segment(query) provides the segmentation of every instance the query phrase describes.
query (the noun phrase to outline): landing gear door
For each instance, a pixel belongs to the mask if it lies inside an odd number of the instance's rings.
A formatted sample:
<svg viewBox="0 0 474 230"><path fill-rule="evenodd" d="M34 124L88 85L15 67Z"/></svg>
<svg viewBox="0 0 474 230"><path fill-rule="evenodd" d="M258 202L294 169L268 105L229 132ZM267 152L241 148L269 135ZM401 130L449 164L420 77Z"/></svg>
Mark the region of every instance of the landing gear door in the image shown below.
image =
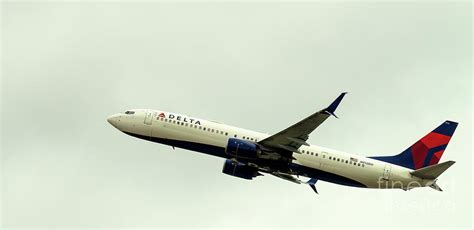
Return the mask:
<svg viewBox="0 0 474 230"><path fill-rule="evenodd" d="M144 124L149 125L153 124L152 123L153 117L153 112L149 110L146 113L145 117Z"/></svg>
<svg viewBox="0 0 474 230"><path fill-rule="evenodd" d="M387 164L386 163L383 174L383 178L384 180L388 180L390 179L391 169L391 165Z"/></svg>

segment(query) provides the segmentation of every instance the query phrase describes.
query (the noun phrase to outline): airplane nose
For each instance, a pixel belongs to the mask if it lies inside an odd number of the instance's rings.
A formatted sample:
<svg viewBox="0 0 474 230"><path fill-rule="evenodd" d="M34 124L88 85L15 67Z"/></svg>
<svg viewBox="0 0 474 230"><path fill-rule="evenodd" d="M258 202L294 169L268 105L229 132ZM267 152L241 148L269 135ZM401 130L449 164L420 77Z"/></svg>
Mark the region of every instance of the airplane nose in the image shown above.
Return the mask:
<svg viewBox="0 0 474 230"><path fill-rule="evenodd" d="M116 115L109 116L107 119L107 120L110 124L116 128L117 128L118 122L120 116L116 114Z"/></svg>
<svg viewBox="0 0 474 230"><path fill-rule="evenodd" d="M108 118L107 116L107 122L111 124L112 124L113 120L113 116L109 116Z"/></svg>

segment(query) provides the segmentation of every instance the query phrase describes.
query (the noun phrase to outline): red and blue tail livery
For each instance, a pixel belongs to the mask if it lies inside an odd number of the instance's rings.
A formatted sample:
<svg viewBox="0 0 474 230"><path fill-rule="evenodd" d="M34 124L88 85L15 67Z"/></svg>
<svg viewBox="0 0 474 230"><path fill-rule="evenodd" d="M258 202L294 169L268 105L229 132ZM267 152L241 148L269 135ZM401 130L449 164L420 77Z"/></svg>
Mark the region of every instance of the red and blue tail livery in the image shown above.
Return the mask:
<svg viewBox="0 0 474 230"><path fill-rule="evenodd" d="M395 156L389 156L371 157L372 159L376 159L408 168L413 169L418 169L432 165L437 164L440 160L458 124L458 123L451 121L446 121L419 140L411 146L401 153Z"/></svg>

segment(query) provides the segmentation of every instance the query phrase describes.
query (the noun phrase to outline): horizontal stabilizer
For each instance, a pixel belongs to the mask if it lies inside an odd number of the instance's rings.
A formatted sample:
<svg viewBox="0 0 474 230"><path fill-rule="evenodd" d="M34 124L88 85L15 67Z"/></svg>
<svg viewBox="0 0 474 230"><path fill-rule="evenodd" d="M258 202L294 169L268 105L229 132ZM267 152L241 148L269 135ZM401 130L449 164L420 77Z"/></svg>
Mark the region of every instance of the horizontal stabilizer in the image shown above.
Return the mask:
<svg viewBox="0 0 474 230"><path fill-rule="evenodd" d="M436 180L429 186L432 188L436 190L442 192L440 191L444 191L436 184Z"/></svg>
<svg viewBox="0 0 474 230"><path fill-rule="evenodd" d="M435 179L438 177L451 166L456 162L453 161L449 161L434 165L433 165L416 170L412 171L410 174L417 177L424 179Z"/></svg>

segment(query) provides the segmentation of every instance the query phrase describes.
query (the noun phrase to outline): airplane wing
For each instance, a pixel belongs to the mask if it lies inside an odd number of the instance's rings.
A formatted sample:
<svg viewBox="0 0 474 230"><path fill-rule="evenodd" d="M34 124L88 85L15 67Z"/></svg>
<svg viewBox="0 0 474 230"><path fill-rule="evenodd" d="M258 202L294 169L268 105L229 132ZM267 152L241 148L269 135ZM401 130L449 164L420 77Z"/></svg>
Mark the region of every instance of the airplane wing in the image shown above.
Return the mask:
<svg viewBox="0 0 474 230"><path fill-rule="evenodd" d="M293 175L285 173L277 172L272 172L271 175L273 175L282 179L287 180L294 183L299 184L307 184L311 187L314 192L318 194L318 192L315 186L315 185L318 180L319 179L313 178L312 178L306 182L294 177Z"/></svg>
<svg viewBox="0 0 474 230"><path fill-rule="evenodd" d="M300 180L294 177L293 175L285 173L279 172L272 172L271 175L273 175L282 179L287 180L294 183L298 184L305 183Z"/></svg>
<svg viewBox="0 0 474 230"><path fill-rule="evenodd" d="M258 142L259 145L265 148L276 150L282 150L285 152L298 152L298 148L302 145L310 145L306 142L309 137L309 134L325 121L328 117L332 115L337 117L334 113L337 107L340 103L343 97L348 93L344 92L337 97L328 107L315 113L295 124L281 131Z"/></svg>

